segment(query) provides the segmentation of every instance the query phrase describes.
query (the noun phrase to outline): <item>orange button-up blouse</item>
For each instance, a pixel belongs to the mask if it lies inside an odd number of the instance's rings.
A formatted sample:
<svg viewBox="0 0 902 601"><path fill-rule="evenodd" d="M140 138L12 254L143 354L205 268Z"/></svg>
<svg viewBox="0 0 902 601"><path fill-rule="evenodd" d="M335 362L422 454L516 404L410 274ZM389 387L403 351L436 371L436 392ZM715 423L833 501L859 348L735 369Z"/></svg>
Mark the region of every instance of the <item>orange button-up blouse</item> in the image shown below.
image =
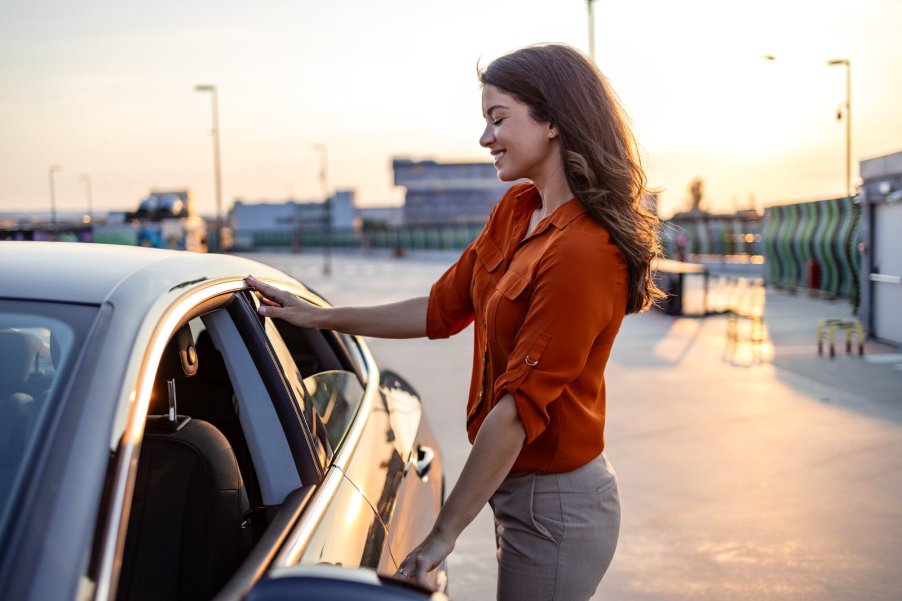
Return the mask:
<svg viewBox="0 0 902 601"><path fill-rule="evenodd" d="M492 407L507 393L513 396L527 439L511 471L566 472L586 464L604 449L605 391L604 369L624 315L627 297L627 265L605 228L594 221L577 199L571 199L540 222L531 235L525 237L532 213L542 203L537 190L532 184L516 184L501 198L480 235L465 249L457 262L432 286L428 304L427 334L431 339L451 336L475 321L474 356L467 415L467 430L471 443Z"/></svg>

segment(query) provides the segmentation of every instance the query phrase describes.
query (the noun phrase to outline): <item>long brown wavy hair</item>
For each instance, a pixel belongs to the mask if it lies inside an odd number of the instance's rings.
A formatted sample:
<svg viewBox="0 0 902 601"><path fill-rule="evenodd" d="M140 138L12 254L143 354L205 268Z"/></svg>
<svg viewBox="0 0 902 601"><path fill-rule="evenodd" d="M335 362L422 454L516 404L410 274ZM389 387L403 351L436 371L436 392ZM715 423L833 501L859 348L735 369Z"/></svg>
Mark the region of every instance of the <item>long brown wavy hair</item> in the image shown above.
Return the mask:
<svg viewBox="0 0 902 601"><path fill-rule="evenodd" d="M541 123L551 123L558 131L566 179L572 192L595 221L605 227L627 263L629 275L627 314L641 312L664 296L652 279L651 261L660 254L659 218L646 207L648 191L636 144L621 107L606 79L592 61L576 49L561 44L543 44L520 49L495 60L478 73L481 84L494 86L529 106L531 118Z"/></svg>

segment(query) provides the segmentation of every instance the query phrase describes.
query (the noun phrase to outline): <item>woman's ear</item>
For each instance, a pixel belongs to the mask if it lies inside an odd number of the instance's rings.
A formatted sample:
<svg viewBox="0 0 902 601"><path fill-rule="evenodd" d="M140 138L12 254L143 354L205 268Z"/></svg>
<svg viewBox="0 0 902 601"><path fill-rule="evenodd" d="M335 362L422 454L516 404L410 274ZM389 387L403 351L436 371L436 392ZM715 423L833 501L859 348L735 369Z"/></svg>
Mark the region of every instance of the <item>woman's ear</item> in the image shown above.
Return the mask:
<svg viewBox="0 0 902 601"><path fill-rule="evenodd" d="M549 128L547 135L551 139L555 138L557 135L557 129L552 125L550 125Z"/></svg>

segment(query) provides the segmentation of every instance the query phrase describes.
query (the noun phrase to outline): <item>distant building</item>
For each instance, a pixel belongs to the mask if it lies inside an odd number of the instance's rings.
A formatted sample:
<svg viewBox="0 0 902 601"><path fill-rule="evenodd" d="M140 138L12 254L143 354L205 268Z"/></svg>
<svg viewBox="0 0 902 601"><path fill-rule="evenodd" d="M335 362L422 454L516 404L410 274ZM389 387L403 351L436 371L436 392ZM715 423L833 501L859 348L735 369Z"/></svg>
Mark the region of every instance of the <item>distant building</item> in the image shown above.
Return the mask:
<svg viewBox="0 0 902 601"><path fill-rule="evenodd" d="M405 226L452 224L484 223L498 200L512 184L498 181L494 164L481 162L463 163L441 163L430 160L420 161L398 158L393 161L394 184L406 188L403 210Z"/></svg>
<svg viewBox="0 0 902 601"><path fill-rule="evenodd" d="M861 161L859 170L862 181L859 197L862 224L861 241L862 254L860 268L861 304L860 308L862 321L870 336L897 345L902 345L902 280L902 213L902 151Z"/></svg>
<svg viewBox="0 0 902 601"><path fill-rule="evenodd" d="M398 228L404 226L404 218L403 207L398 206L396 207L369 207L357 209L357 214L364 229L371 228Z"/></svg>
<svg viewBox="0 0 902 601"><path fill-rule="evenodd" d="M234 204L229 216L229 220L234 233L234 248L245 249L254 248L254 236L260 234L320 231L325 227L327 214L326 204L321 201L297 201L293 199L281 202L249 202L239 199ZM356 213L353 190L338 191L331 199L331 219L332 229L337 231L350 230L355 227Z"/></svg>

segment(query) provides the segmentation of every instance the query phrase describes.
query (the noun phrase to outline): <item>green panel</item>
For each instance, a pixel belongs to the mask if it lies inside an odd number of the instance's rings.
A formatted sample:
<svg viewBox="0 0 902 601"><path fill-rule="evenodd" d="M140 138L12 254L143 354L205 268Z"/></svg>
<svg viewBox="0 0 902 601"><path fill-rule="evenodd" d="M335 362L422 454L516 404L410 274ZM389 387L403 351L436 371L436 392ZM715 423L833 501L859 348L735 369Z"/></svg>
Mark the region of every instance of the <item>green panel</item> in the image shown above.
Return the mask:
<svg viewBox="0 0 902 601"><path fill-rule="evenodd" d="M821 292L826 291L827 279L825 274L826 264L826 255L824 251L824 242L828 228L828 201L819 201L815 203L817 210L817 225L814 232L812 240L812 246L814 258L818 263L820 271L820 284L818 288Z"/></svg>
<svg viewBox="0 0 902 601"><path fill-rule="evenodd" d="M826 218L827 224L823 244L823 249L825 261L822 272L825 280L822 289L827 297L834 297L838 294L839 272L839 260L836 252L835 241L839 223L838 207L835 199L826 201Z"/></svg>
<svg viewBox="0 0 902 601"><path fill-rule="evenodd" d="M787 216L784 234L783 246L787 264L787 271L785 281L786 288L793 289L798 288L799 278L799 268L796 248L797 240L797 232L799 224L799 205L789 205L787 208Z"/></svg>
<svg viewBox="0 0 902 601"><path fill-rule="evenodd" d="M809 263L814 257L812 250L812 241L817 222L817 210L814 202L809 202L800 205L801 223L800 222L798 253L801 271L800 276L800 286L805 287L810 287L809 276Z"/></svg>
<svg viewBox="0 0 902 601"><path fill-rule="evenodd" d="M778 252L777 237L781 223L782 207L770 207L765 209L764 224L761 235L763 252L767 267L768 283L772 285L779 285L782 278L782 266Z"/></svg>
<svg viewBox="0 0 902 601"><path fill-rule="evenodd" d="M855 205L850 198L842 198L837 201L838 211L841 217L834 245L838 262L841 266L839 282L839 295L845 298L852 298L853 289L857 286L857 264L852 257L852 238L858 213L855 209Z"/></svg>

